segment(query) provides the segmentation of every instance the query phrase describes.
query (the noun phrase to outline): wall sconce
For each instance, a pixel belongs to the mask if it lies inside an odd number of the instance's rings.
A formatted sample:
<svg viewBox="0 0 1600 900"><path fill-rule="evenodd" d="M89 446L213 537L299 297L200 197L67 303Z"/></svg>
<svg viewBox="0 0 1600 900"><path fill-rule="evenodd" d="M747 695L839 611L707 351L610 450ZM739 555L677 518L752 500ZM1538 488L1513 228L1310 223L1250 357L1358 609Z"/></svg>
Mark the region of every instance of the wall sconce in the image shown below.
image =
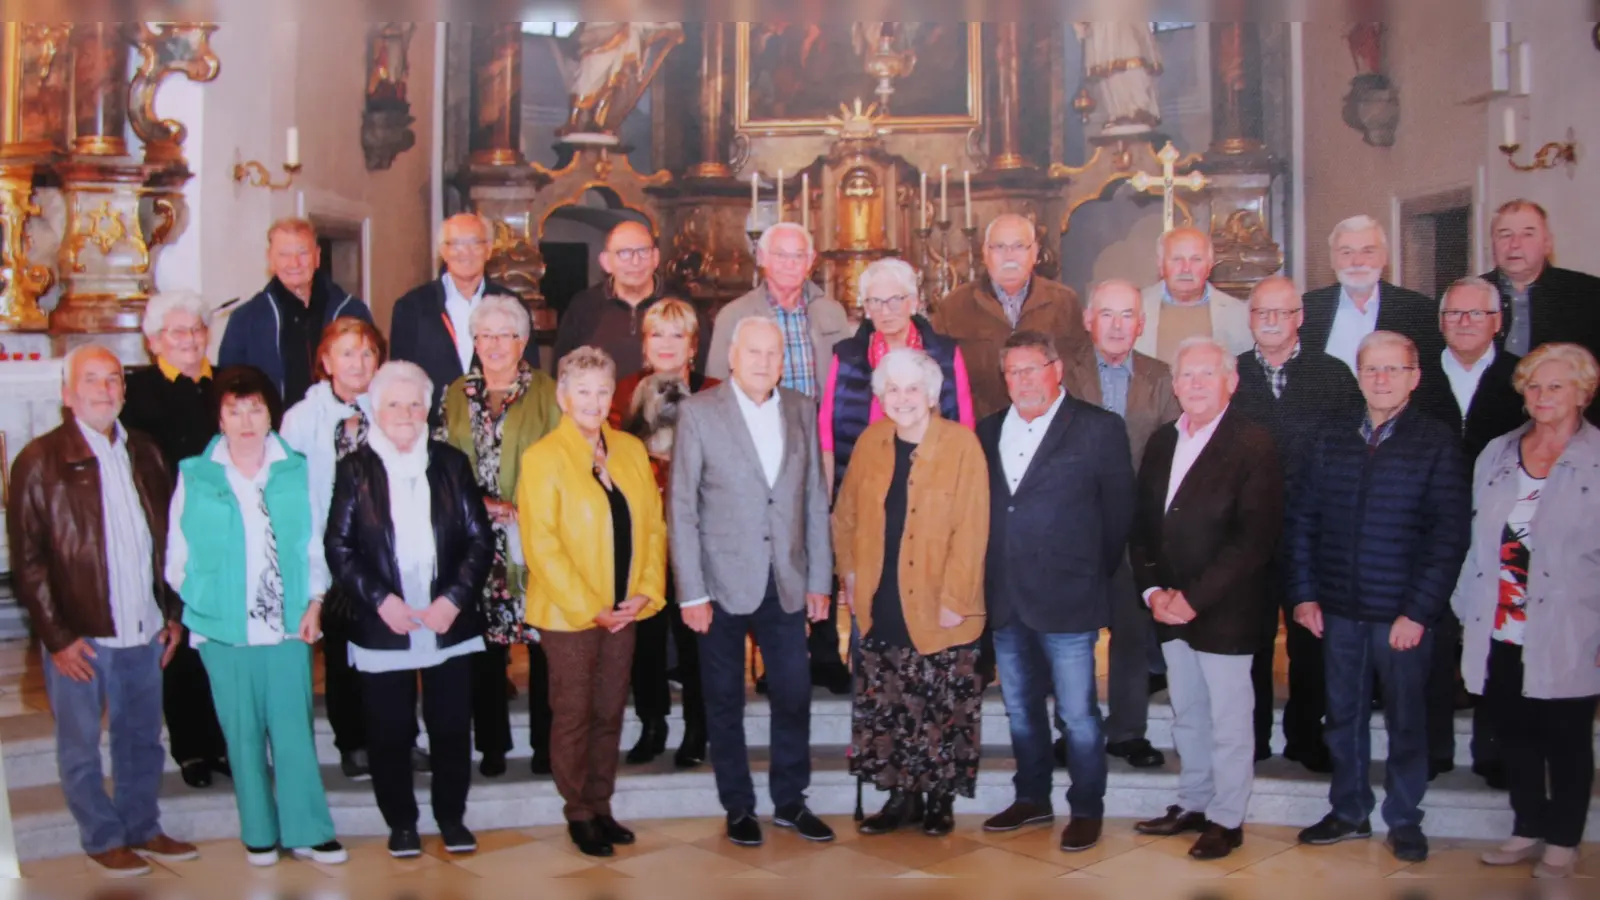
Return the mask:
<svg viewBox="0 0 1600 900"><path fill-rule="evenodd" d="M1515 139L1514 117L1511 110L1507 110L1505 122L1505 141L1498 148L1506 156L1509 165L1516 171L1527 172L1556 168L1558 164L1565 164L1570 169L1576 165L1576 147L1574 130L1569 127L1566 132L1566 140L1562 142L1549 142L1540 147L1534 154L1530 164L1519 163L1515 157L1523 145Z"/></svg>
<svg viewBox="0 0 1600 900"><path fill-rule="evenodd" d="M274 191L286 189L292 185L295 176L302 168L299 159L299 139L297 127L290 127L287 132L286 160L283 167L288 176L283 182L272 182L270 170L263 163L253 160L236 163L233 169L233 179L236 183L248 181L250 186L267 188Z"/></svg>

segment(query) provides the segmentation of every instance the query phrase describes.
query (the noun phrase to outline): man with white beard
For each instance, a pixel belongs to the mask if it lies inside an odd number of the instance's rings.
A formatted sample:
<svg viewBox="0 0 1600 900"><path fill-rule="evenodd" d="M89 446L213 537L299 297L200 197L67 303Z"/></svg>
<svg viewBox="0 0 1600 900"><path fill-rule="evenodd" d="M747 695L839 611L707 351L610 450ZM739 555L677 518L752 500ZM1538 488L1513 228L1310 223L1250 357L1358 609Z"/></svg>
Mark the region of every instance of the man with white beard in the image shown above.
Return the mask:
<svg viewBox="0 0 1600 900"><path fill-rule="evenodd" d="M1388 241L1383 227L1370 216L1358 215L1336 224L1329 238L1331 261L1338 283L1306 293L1300 335L1305 346L1321 350L1342 361L1355 373L1357 348L1364 337L1375 331L1392 331L1408 337L1415 343L1422 358L1435 358L1445 349L1437 323L1437 304L1423 295L1382 280L1389 258Z"/></svg>

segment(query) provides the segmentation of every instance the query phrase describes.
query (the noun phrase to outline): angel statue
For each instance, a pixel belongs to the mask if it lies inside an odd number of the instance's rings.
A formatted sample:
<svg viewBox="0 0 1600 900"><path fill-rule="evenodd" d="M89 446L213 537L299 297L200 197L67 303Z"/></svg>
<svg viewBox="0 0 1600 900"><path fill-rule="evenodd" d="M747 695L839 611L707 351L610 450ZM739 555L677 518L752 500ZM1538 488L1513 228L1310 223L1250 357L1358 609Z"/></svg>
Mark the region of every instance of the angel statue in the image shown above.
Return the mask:
<svg viewBox="0 0 1600 900"><path fill-rule="evenodd" d="M623 120L632 111L668 53L685 39L681 22L586 22L580 24L568 40L578 57L576 69L569 82L571 108L568 122L558 134L596 133L615 135Z"/></svg>
<svg viewBox="0 0 1600 900"><path fill-rule="evenodd" d="M1156 81L1163 69L1159 51L1148 22L1093 21L1075 23L1074 28L1083 44L1086 88L1091 85L1097 86L1101 105L1107 115L1102 132L1111 135L1144 133L1161 123Z"/></svg>

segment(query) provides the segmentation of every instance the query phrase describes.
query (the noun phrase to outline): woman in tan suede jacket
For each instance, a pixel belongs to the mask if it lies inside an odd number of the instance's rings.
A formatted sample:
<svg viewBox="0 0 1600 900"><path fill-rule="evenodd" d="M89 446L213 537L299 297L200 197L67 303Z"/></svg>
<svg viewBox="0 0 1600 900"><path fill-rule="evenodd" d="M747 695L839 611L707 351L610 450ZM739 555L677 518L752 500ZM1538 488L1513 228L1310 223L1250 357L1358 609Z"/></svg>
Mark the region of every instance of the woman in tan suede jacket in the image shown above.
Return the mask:
<svg viewBox="0 0 1600 900"><path fill-rule="evenodd" d="M855 616L861 635L853 725L852 772L890 794L882 810L859 826L863 834L886 834L920 818L925 833L940 837L953 829L953 796L974 794L981 745L980 728L983 683L977 672L978 642L984 623L983 575L989 516L988 471L981 445L971 431L938 416L941 367L922 351L906 349L888 353L873 374L873 389L887 417L869 426L860 437L833 512L834 548L843 601Z"/></svg>

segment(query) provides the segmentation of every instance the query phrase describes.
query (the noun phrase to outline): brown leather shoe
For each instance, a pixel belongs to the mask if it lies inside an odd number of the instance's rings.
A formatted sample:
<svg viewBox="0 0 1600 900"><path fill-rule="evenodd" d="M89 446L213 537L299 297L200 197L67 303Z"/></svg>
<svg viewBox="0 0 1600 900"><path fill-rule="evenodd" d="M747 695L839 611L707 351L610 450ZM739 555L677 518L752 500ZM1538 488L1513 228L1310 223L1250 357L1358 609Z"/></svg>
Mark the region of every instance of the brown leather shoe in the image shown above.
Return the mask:
<svg viewBox="0 0 1600 900"><path fill-rule="evenodd" d="M1230 855L1233 850L1241 846L1243 841L1242 827L1234 828L1226 828L1214 822L1206 821L1203 832L1189 851L1189 855L1198 860L1211 860L1220 859Z"/></svg>
<svg viewBox="0 0 1600 900"><path fill-rule="evenodd" d="M97 854L89 854L90 860L100 867L107 878L123 878L147 875L152 871L151 866L128 848L121 847Z"/></svg>
<svg viewBox="0 0 1600 900"><path fill-rule="evenodd" d="M200 853L195 845L174 839L159 832L155 837L142 844L131 846L131 850L140 856L165 861L185 861L197 859Z"/></svg>
<svg viewBox="0 0 1600 900"><path fill-rule="evenodd" d="M1007 832L1016 830L1028 825L1043 824L1053 822L1053 811L1047 807L1019 800L1003 811L990 818L984 822L983 829L990 832Z"/></svg>
<svg viewBox="0 0 1600 900"><path fill-rule="evenodd" d="M1158 836L1170 836L1190 832L1203 832L1207 823L1203 812L1186 812L1181 806L1172 805L1167 808L1166 814L1160 817L1136 823L1134 827L1136 832L1147 835Z"/></svg>
<svg viewBox="0 0 1600 900"><path fill-rule="evenodd" d="M1102 830L1102 818L1084 818L1073 816L1061 835L1060 849L1067 852L1078 852L1090 849L1098 843Z"/></svg>

